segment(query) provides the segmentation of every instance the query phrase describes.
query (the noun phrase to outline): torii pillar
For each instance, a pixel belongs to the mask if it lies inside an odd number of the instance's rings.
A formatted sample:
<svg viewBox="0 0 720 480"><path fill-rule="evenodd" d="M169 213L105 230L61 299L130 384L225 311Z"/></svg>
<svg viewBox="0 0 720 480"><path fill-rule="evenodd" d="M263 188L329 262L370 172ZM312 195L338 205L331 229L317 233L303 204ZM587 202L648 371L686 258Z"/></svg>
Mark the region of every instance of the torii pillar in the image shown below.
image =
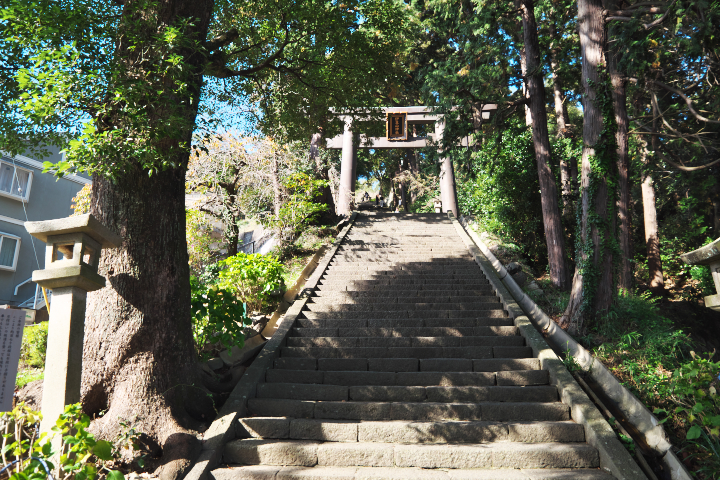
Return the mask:
<svg viewBox="0 0 720 480"><path fill-rule="evenodd" d="M337 213L340 215L349 215L351 212L351 206L354 198L357 166L357 145L352 126L352 117L346 116L344 119L344 129L342 139L342 146L341 169L340 182L338 196Z"/></svg>
<svg viewBox="0 0 720 480"><path fill-rule="evenodd" d="M441 154L440 167L440 190L442 206L442 212L445 213L452 211L455 217L459 218L458 206L454 170L452 159L448 156L444 155L444 151L440 148L439 153ZM444 123L443 119L439 119L436 123L435 131L437 140L440 145L442 144L444 128Z"/></svg>

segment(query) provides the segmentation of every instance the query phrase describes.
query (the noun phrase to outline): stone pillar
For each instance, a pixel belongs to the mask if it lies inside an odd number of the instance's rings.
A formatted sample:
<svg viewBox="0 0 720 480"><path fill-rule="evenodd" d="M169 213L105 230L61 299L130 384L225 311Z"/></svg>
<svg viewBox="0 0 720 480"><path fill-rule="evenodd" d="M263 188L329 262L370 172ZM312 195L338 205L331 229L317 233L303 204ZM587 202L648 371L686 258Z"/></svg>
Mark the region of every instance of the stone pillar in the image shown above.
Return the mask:
<svg viewBox="0 0 720 480"><path fill-rule="evenodd" d="M43 387L42 407L43 419L41 426L42 432L49 432L66 405L80 402L80 395L83 349L84 327L87 291L77 287L53 288L52 304L49 317L49 325L45 372Z"/></svg>
<svg viewBox="0 0 720 480"><path fill-rule="evenodd" d="M25 223L26 231L47 244L45 269L33 271L32 280L41 286L54 290L50 309L48 339L43 389L41 431L49 432L67 405L78 402L80 398L85 316L87 292L103 288L106 282L105 278L97 273L101 249L118 247L122 239L102 225L91 214L55 220Z"/></svg>
<svg viewBox="0 0 720 480"><path fill-rule="evenodd" d="M352 129L352 118L345 117L342 149L341 168L340 182L338 196L338 202L337 211L339 215L349 215L351 210L350 207L354 188L355 180L353 176L356 170L357 148Z"/></svg>
<svg viewBox="0 0 720 480"><path fill-rule="evenodd" d="M454 170L451 158L442 154L445 153L440 149L441 158L440 165L440 185L442 208L443 214L451 210L457 219L458 213L456 189L454 175ZM442 145L444 129L444 124L443 120L437 120L435 130L438 143Z"/></svg>

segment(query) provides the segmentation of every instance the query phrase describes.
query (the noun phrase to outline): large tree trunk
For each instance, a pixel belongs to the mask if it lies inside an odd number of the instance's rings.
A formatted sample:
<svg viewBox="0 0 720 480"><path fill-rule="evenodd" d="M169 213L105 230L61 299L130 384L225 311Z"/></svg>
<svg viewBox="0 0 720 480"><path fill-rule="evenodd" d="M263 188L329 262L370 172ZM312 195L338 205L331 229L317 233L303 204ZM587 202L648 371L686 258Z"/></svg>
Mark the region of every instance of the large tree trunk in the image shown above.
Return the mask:
<svg viewBox="0 0 720 480"><path fill-rule="evenodd" d="M645 237L647 249L647 261L649 277L648 282L650 291L656 294L663 294L665 291L661 259L660 254L658 228L656 212L655 195L654 183L649 169L647 148L643 145L641 148L641 158L645 166L645 170L642 177L641 190L642 194Z"/></svg>
<svg viewBox="0 0 720 480"><path fill-rule="evenodd" d="M596 155L612 155L600 145L609 140L602 137L604 117L601 105L603 96L601 70L606 64L604 54L606 42L606 31L601 0L578 0L579 29L582 60L582 84L585 90L583 134L583 147L581 177L581 211L580 230L577 236L578 245L575 271L569 303L559 325L566 329L574 322L578 330L583 331L585 318L591 316L592 312L603 312L609 308L615 291L612 287L612 257L607 244L612 240L607 237L601 245L601 233L596 222L590 223L590 216L598 218L605 226L603 234L614 231L614 215L610 216L608 210L608 195L607 172L597 171L601 167L591 165L591 159L602 162L606 170L616 163L600 158ZM595 292L590 291L586 276L588 267L594 270L597 280ZM594 189L590 189L592 180Z"/></svg>
<svg viewBox="0 0 720 480"><path fill-rule="evenodd" d="M185 233L185 211L184 206L185 172L201 87L204 57L189 47L177 50L189 66L189 98L164 99L148 106L150 122L157 121L160 130L169 111L182 116L187 127L172 138L160 138L157 145L177 167L150 175L130 158L125 158L129 166L113 180L94 176L91 211L101 222L123 237L121 248L103 251L98 270L108 279L108 287L89 294L85 328L82 392L83 409L92 416L106 412L92 422L91 430L101 438L114 440L124 429L119 422L131 422L151 442L162 446L159 475L164 479L172 479L184 473L199 452L200 444L193 433L212 420L213 405L202 385L193 343L190 313L189 267ZM145 38L153 38L163 26L176 26L185 19L192 19L184 33L205 40L213 7L212 0L181 1L166 0L143 12L145 18L155 19L157 25L148 25ZM138 55L152 54L154 48L129 50L122 31L118 35L117 54L128 58L126 76L121 82L134 82ZM134 3L125 1L124 15L129 15ZM124 28L138 28L136 22L130 20Z"/></svg>
<svg viewBox="0 0 720 480"><path fill-rule="evenodd" d="M547 125L547 114L545 104L545 94L542 75L540 71L540 55L533 0L522 0L522 13L527 72L530 72L526 78L526 83L528 88L530 119L541 193L541 201L550 275L554 285L561 289L568 289L570 282L565 258L564 235L558 203L558 192L554 176L550 168L550 148Z"/></svg>
<svg viewBox="0 0 720 480"><path fill-rule="evenodd" d="M620 222L619 234L620 254L621 254L618 287L627 291L631 290L632 286L633 272L631 260L631 230L630 197L628 138L628 130L629 122L626 105L627 100L624 74L617 69L621 54L616 47L609 54L608 63L610 78L613 90L613 106L617 128L615 135L618 173L618 215ZM606 8L620 9L620 1L614 0L609 2Z"/></svg>
<svg viewBox="0 0 720 480"><path fill-rule="evenodd" d="M330 185L328 167L323 161L320 154L320 146L323 138L321 133L316 133L311 136L309 153L310 159L314 165L316 179L327 181L327 186L323 188L320 195L317 200L318 203L327 205L328 209L321 215L320 220L324 223L331 223L335 218L335 205Z"/></svg>

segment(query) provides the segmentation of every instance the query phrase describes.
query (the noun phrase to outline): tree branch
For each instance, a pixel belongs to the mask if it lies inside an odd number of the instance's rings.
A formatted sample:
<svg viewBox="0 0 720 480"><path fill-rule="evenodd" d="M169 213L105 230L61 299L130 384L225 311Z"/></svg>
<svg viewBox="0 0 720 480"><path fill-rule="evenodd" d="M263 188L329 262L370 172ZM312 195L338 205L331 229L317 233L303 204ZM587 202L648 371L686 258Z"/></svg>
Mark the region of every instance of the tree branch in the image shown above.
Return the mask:
<svg viewBox="0 0 720 480"><path fill-rule="evenodd" d="M239 37L239 32L234 28L214 38L206 43L206 47L209 52L212 52L232 42Z"/></svg>
<svg viewBox="0 0 720 480"><path fill-rule="evenodd" d="M714 120L709 119L703 116L696 112L692 105L692 100L688 97L681 91L663 83L658 81L651 80L652 83L661 87L683 98L688 107L689 110L693 115L696 119L704 122L716 124L720 124L720 121Z"/></svg>

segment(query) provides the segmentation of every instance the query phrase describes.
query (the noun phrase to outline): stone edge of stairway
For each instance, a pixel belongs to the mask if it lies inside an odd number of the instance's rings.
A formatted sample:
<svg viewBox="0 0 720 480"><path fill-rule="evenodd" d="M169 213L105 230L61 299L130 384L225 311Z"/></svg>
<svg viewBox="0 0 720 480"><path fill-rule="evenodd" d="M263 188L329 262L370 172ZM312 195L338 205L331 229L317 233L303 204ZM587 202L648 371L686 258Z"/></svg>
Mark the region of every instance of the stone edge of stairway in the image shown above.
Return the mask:
<svg viewBox="0 0 720 480"><path fill-rule="evenodd" d="M276 331L238 382L221 409L217 417L203 434L201 451L196 459L189 465L187 473L181 477L185 480L205 480L209 472L218 465L222 456L224 445L235 437L235 425L238 418L246 413L248 398L255 398L256 386L264 377L266 371L272 364L292 327L322 275L327 268L342 242L352 227L357 216L357 212L353 212L342 230L306 282L303 289L278 323Z"/></svg>
<svg viewBox="0 0 720 480"><path fill-rule="evenodd" d="M542 368L548 370L550 375L550 384L556 386L562 402L569 406L572 420L584 426L587 443L599 450L601 469L610 473L619 480L648 480L643 472L620 441L611 427L592 401L580 387L561 360L550 347L543 336L535 327L500 280L493 266L450 211L447 216L452 222L461 238L489 281L521 335L526 339L527 345L532 348L534 357L540 360Z"/></svg>

